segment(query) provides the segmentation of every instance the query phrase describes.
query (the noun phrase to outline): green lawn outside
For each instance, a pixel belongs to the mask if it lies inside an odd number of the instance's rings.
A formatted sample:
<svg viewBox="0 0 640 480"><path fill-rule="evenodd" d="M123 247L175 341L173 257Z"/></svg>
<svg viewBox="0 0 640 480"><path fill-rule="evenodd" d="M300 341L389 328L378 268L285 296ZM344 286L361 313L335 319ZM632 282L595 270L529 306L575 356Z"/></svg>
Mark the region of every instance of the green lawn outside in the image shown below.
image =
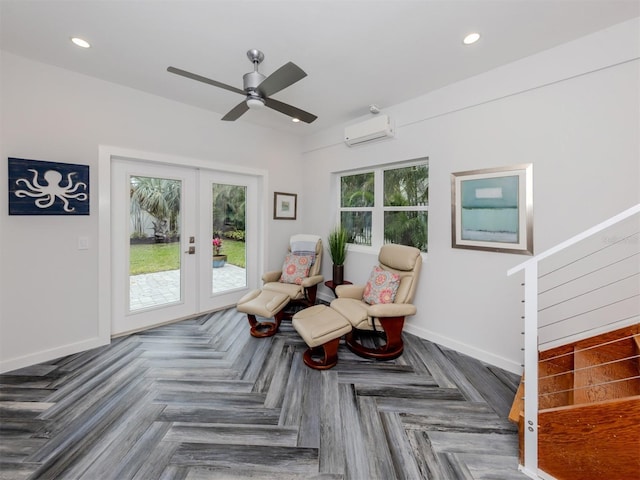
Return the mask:
<svg viewBox="0 0 640 480"><path fill-rule="evenodd" d="M176 270L180 268L180 242L172 243L142 244L130 245L130 275L135 275L172 270ZM224 238L223 243L222 253L228 256L228 263L244 268L245 266L245 243ZM208 244L207 247L210 252L211 248Z"/></svg>

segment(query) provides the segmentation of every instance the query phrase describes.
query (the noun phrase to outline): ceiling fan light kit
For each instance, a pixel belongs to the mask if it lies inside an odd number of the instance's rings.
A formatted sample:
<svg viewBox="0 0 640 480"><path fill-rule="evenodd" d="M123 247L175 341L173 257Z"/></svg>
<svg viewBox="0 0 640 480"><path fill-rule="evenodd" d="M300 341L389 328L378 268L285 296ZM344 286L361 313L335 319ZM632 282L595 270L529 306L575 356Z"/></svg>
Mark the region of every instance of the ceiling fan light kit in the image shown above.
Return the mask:
<svg viewBox="0 0 640 480"><path fill-rule="evenodd" d="M251 109L263 109L265 106L264 100L260 98L254 97L248 97L246 101L247 106Z"/></svg>
<svg viewBox="0 0 640 480"><path fill-rule="evenodd" d="M284 65L267 77L258 71L258 66L264 59L264 54L255 48L247 52L247 56L254 66L254 71L243 75L243 89L236 88L214 80L180 69L171 66L167 68L168 72L228 90L245 96L245 100L236 106L221 118L225 121L235 121L249 109L256 109L267 107L280 112L295 120L311 123L318 117L310 113L295 107L271 98L272 95L295 83L305 77L306 73L299 67L291 62Z"/></svg>

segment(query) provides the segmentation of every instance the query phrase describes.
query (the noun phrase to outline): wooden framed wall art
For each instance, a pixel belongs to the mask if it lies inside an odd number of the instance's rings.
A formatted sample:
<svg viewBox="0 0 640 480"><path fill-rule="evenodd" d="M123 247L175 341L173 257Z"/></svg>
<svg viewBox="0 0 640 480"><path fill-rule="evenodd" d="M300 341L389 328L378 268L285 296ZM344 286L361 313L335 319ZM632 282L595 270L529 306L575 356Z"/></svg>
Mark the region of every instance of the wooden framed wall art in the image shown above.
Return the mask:
<svg viewBox="0 0 640 480"><path fill-rule="evenodd" d="M296 220L297 216L297 194L292 193L274 192L274 219L287 220Z"/></svg>

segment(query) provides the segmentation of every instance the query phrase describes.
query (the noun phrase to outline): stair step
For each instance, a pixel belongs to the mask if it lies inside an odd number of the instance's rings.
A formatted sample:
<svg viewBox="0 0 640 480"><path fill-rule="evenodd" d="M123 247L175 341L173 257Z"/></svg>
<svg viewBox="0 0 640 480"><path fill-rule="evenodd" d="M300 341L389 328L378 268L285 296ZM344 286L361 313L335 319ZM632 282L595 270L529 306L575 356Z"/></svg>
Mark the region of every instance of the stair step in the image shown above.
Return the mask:
<svg viewBox="0 0 640 480"><path fill-rule="evenodd" d="M638 452L638 439L640 435L640 323L634 325L551 349L539 353L538 468L556 478L567 480L583 480L587 478L636 478L640 467L640 456ZM508 419L518 423L520 464L524 463L524 400L520 390L525 383L521 382Z"/></svg>
<svg viewBox="0 0 640 480"><path fill-rule="evenodd" d="M540 469L556 478L567 480L606 479L637 479L640 468L640 455L638 455L638 438L640 438L640 395L616 400L551 409L539 414L538 456Z"/></svg>
<svg viewBox="0 0 640 480"><path fill-rule="evenodd" d="M518 424L521 416L524 412L524 377L522 377L514 398L513 404L509 413L508 418L511 422Z"/></svg>
<svg viewBox="0 0 640 480"><path fill-rule="evenodd" d="M615 342L583 350L578 344L574 353L574 387L573 400L575 404L590 403L607 400L611 400L640 394L640 384L638 364L635 358L635 347L632 338L628 337Z"/></svg>
<svg viewBox="0 0 640 480"><path fill-rule="evenodd" d="M545 409L569 405L573 403L573 390L574 381L573 377L574 363L573 353L574 349L572 345L568 345L544 352L541 352L539 366L539 409Z"/></svg>

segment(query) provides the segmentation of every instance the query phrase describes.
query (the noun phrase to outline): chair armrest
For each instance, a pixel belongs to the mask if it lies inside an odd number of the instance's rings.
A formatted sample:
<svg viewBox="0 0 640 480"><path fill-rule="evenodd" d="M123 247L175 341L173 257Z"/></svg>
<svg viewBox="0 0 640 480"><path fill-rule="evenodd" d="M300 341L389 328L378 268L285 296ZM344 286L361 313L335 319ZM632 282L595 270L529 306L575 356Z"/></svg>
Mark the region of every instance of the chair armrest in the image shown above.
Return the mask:
<svg viewBox="0 0 640 480"><path fill-rule="evenodd" d="M324 277L321 275L315 275L303 279L301 284L303 288L307 288L318 284L324 280Z"/></svg>
<svg viewBox="0 0 640 480"><path fill-rule="evenodd" d="M392 303L387 304L378 304L367 306L367 312L370 317L380 318L387 317L398 317L414 315L417 310L416 306L412 304Z"/></svg>
<svg viewBox="0 0 640 480"><path fill-rule="evenodd" d="M262 281L265 283L273 282L277 282L280 278L282 274L282 270L276 270L278 271L273 271L265 272L262 276Z"/></svg>
<svg viewBox="0 0 640 480"><path fill-rule="evenodd" d="M364 290L364 286L360 285L338 285L335 290L336 297L341 298L345 298L362 299Z"/></svg>

